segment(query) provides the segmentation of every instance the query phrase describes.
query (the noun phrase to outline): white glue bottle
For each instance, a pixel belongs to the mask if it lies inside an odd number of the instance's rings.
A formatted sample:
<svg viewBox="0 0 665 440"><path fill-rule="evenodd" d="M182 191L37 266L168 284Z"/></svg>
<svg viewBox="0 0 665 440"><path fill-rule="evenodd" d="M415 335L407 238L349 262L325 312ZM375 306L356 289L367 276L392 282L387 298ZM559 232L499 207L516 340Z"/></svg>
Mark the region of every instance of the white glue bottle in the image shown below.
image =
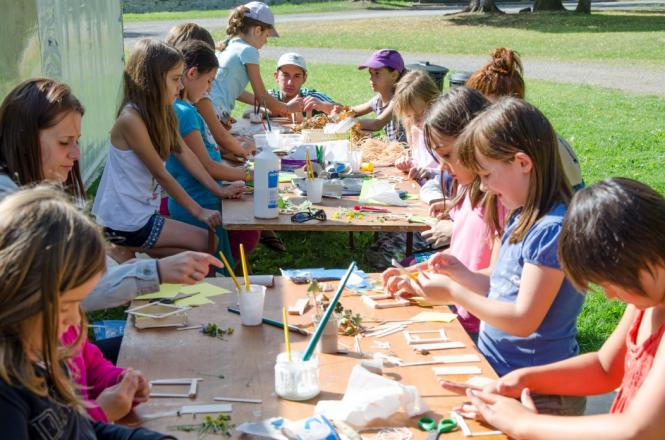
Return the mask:
<svg viewBox="0 0 665 440"><path fill-rule="evenodd" d="M266 147L255 157L254 164L254 216L258 218L269 219L278 217L278 189L279 173L281 166L281 162L278 156L274 154L271 148Z"/></svg>

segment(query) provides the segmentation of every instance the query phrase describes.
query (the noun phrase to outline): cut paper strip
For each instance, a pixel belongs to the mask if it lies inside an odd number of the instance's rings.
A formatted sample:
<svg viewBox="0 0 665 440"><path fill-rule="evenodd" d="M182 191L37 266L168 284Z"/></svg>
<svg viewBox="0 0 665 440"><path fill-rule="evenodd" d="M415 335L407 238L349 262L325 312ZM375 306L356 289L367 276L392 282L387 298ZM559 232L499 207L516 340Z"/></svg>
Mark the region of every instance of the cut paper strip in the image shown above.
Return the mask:
<svg viewBox="0 0 665 440"><path fill-rule="evenodd" d="M180 292L183 285L181 284L169 284L165 283L160 285L160 290L156 292L147 294L141 295L135 298L137 300L147 300L155 298L171 298L176 296Z"/></svg>
<svg viewBox="0 0 665 440"><path fill-rule="evenodd" d="M428 351L448 349L463 348L466 346L461 342L450 341L452 342L444 342L425 344L418 344L412 347L418 351Z"/></svg>
<svg viewBox="0 0 665 440"><path fill-rule="evenodd" d="M443 363L451 363L474 362L480 362L481 358L476 354L463 354L459 355L435 356L433 356L433 360Z"/></svg>
<svg viewBox="0 0 665 440"><path fill-rule="evenodd" d="M443 367L433 367L433 370L436 376L443 375L464 375L481 374L481 369L476 366L445 366Z"/></svg>
<svg viewBox="0 0 665 440"><path fill-rule="evenodd" d="M179 412L181 414L204 414L221 413L225 413L232 412L232 404L204 404L202 405L187 405L183 406Z"/></svg>
<svg viewBox="0 0 665 440"><path fill-rule="evenodd" d="M411 321L424 322L442 322L449 323L453 321L457 318L457 315L453 313L435 312L421 312L410 319Z"/></svg>

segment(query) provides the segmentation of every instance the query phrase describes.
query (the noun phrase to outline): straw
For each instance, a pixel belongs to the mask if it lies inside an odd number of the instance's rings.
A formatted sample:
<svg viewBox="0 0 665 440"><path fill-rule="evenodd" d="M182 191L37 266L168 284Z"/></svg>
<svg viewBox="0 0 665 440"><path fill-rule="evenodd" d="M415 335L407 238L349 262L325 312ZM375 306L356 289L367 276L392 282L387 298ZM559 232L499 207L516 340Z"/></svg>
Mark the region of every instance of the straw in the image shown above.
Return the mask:
<svg viewBox="0 0 665 440"><path fill-rule="evenodd" d="M244 247L242 243L240 245L240 250L241 260L246 291L249 292L250 290L250 283L249 279L247 262L244 250Z"/></svg>
<svg viewBox="0 0 665 440"><path fill-rule="evenodd" d="M290 362L292 361L290 343L289 334L289 330L287 316L287 312L286 307L282 307L282 312L284 325L283 326L284 331L285 345L288 358L289 363Z"/></svg>
<svg viewBox="0 0 665 440"><path fill-rule="evenodd" d="M305 162L306 160L307 178L309 179L313 179L314 177L313 169L309 152L309 149L306 149Z"/></svg>
<svg viewBox="0 0 665 440"><path fill-rule="evenodd" d="M233 281L239 291L241 290L241 288L240 283L239 283L231 266L224 255L222 251L220 251L219 254L223 262Z"/></svg>
<svg viewBox="0 0 665 440"><path fill-rule="evenodd" d="M356 266L356 262L352 262L341 280L337 291L323 314L319 323L315 330L313 335L308 344L303 357L303 361L308 361L311 357L315 348L330 317L348 281Z"/></svg>

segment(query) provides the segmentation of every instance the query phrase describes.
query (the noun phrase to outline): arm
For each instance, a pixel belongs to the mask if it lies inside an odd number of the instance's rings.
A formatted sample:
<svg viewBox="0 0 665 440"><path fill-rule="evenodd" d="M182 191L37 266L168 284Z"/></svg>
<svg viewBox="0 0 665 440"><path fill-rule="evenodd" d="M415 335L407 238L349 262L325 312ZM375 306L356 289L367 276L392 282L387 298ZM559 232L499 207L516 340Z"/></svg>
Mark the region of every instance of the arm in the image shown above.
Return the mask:
<svg viewBox="0 0 665 440"><path fill-rule="evenodd" d="M356 116L362 116L367 114L373 111L373 109L371 105L371 101L368 101L368 102L351 107L350 110Z"/></svg>
<svg viewBox="0 0 665 440"><path fill-rule="evenodd" d="M302 112L302 98L297 98L286 104L279 101L270 95L267 91L261 77L259 66L258 64L245 64L249 79L256 98L263 101L270 111L274 113L286 114Z"/></svg>
<svg viewBox="0 0 665 440"><path fill-rule="evenodd" d="M222 124L217 117L211 100L207 98L203 98L196 103L196 107L210 130L217 144L235 154L243 157L247 157L251 150L244 148L240 143Z"/></svg>
<svg viewBox="0 0 665 440"><path fill-rule="evenodd" d="M183 142L181 142L181 149L180 153L174 153L176 157L187 171L200 183L213 194L220 199L226 195L222 192L220 185L211 177L197 157L187 145Z"/></svg>
<svg viewBox="0 0 665 440"><path fill-rule="evenodd" d="M239 96L237 99L239 101L249 105L254 105L255 101L255 95L247 91L243 91Z"/></svg>
<svg viewBox="0 0 665 440"><path fill-rule="evenodd" d="M89 396L91 400L95 400L103 390L118 383L124 370L115 366L105 358L97 346L89 342L86 337L81 348L81 353L86 371L87 383L85 385L89 387Z"/></svg>
<svg viewBox="0 0 665 440"><path fill-rule="evenodd" d="M212 160L209 155L200 132L197 130L193 130L183 137L184 141L191 150L207 172L211 176L215 179L231 181L240 180L246 180L250 176L245 174L245 169L242 167L232 167Z"/></svg>
<svg viewBox="0 0 665 440"><path fill-rule="evenodd" d="M376 131L381 129L390 122L393 116L392 112L393 106L392 100L389 105L385 108L383 112L374 119L362 119L359 121L362 129L372 131Z"/></svg>

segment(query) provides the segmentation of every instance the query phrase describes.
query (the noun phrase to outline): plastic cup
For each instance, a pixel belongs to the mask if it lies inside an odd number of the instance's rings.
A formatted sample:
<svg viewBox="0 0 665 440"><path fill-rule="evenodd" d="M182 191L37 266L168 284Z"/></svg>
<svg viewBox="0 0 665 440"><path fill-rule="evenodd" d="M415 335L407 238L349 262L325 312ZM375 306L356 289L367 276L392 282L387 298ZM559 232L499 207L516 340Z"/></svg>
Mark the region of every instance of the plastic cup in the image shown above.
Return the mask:
<svg viewBox="0 0 665 440"><path fill-rule="evenodd" d="M253 123L257 124L262 122L262 115L259 113L250 113L249 115L249 119L251 123Z"/></svg>
<svg viewBox="0 0 665 440"><path fill-rule="evenodd" d="M265 132L260 134L254 134L253 137L256 148L258 153L260 153L264 148L268 147L268 143Z"/></svg>
<svg viewBox="0 0 665 440"><path fill-rule="evenodd" d="M277 357L275 367L275 390L276 394L284 399L298 401L307 400L317 396L320 392L319 369L319 363L317 357L312 357L307 361L302 360L303 353L294 351L291 354L291 362L289 362L287 352L280 353Z"/></svg>
<svg viewBox="0 0 665 440"><path fill-rule="evenodd" d="M257 326L262 324L264 302L266 287L259 285L250 285L249 293L243 288L239 294L241 323L246 326Z"/></svg>
<svg viewBox="0 0 665 440"><path fill-rule="evenodd" d="M315 203L319 203L322 201L323 189L323 183L324 183L323 179L318 178L306 179L306 186L307 198L310 202Z"/></svg>
<svg viewBox="0 0 665 440"><path fill-rule="evenodd" d="M338 321L331 315L323 330L317 346L317 348L320 353L335 354L338 352ZM315 318L313 320L314 328L317 328L319 323L319 319Z"/></svg>
<svg viewBox="0 0 665 440"><path fill-rule="evenodd" d="M271 131L266 133L266 137L267 143L270 147L270 148L275 149L279 147L281 138L281 133L279 128L273 128Z"/></svg>
<svg viewBox="0 0 665 440"><path fill-rule="evenodd" d="M362 163L362 151L358 151L354 150L349 152L349 165L351 169L352 172L356 172L359 171Z"/></svg>

